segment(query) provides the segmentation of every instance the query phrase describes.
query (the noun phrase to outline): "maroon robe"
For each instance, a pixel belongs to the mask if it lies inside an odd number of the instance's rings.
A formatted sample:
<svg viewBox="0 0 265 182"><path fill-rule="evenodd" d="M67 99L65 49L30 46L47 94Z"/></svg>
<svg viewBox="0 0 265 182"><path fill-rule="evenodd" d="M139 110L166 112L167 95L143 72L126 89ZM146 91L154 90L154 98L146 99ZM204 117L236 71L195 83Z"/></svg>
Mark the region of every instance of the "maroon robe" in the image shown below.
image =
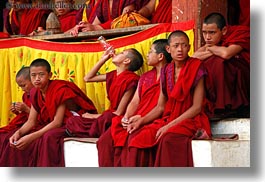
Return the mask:
<svg viewBox="0 0 265 182"><path fill-rule="evenodd" d="M240 25L250 26L250 0L249 1L247 0L248 1L244 0L239 0L240 11L239 22Z"/></svg>
<svg viewBox="0 0 265 182"><path fill-rule="evenodd" d="M19 150L12 148L8 145L4 148L3 154L6 157L0 159L0 166L51 166L57 167L64 166L64 157L63 138L67 136L65 132L65 128L64 125L70 118L74 117L71 112L72 108L66 104L67 108L66 107L65 115L62 127L52 129L47 132L42 136L31 143L27 148L23 150ZM60 80L54 80L50 82L46 94L45 101L43 98L40 90L36 88L33 88L30 93L32 105L38 113L38 123L33 130L33 132L43 127L52 122L56 113L58 106L70 100L74 102L78 106L75 111L80 115L84 113L84 112L97 113L95 106L92 102L74 83L66 81Z"/></svg>
<svg viewBox="0 0 265 182"><path fill-rule="evenodd" d="M72 28L76 25L75 20L77 12L77 10L72 10L72 11L64 15L58 17L60 22L61 27L61 31L64 32L65 32L71 29Z"/></svg>
<svg viewBox="0 0 265 182"><path fill-rule="evenodd" d="M151 23L172 23L172 0L159 0L159 3L154 13L152 14Z"/></svg>
<svg viewBox="0 0 265 182"><path fill-rule="evenodd" d="M125 71L117 75L117 71L115 70L106 74L106 79L107 77L106 84L107 91L109 102L110 100L110 108L102 113L97 119L84 118L85 122L78 122L69 120L69 121L66 126L68 132L71 136L84 137L98 137L103 133L110 127L112 119L115 115L113 112L116 111L123 96L125 92L131 89L132 88L136 89L139 78L139 76L133 72L129 71ZM92 125L91 127L91 121L94 121Z"/></svg>
<svg viewBox="0 0 265 182"><path fill-rule="evenodd" d="M100 0L97 0L96 4L95 1L95 0L90 0L90 1L85 10L86 10L86 17L88 21L88 23L91 23L92 24L96 16L96 10L99 4ZM76 24L78 24L81 20L82 22L84 8L80 8L77 13L76 16ZM85 3L84 5L86 5Z"/></svg>
<svg viewBox="0 0 265 182"><path fill-rule="evenodd" d="M5 14L6 19L5 20L5 25L6 29L10 35L27 35L31 33L39 27L43 27L45 30L46 26L46 20L51 10L46 9L30 8L32 9L27 9L23 10L23 14L22 15L21 20L19 23L15 12L13 11L11 15L11 24L9 21L10 16L9 15L9 11L6 11Z"/></svg>
<svg viewBox="0 0 265 182"><path fill-rule="evenodd" d="M97 16L101 23L102 24L100 24L103 29L109 29L111 28L111 24L112 20L121 15L124 8L129 5L136 3L134 1L136 0L117 0L113 1L112 5L112 9L110 12L110 9L109 0L102 0L98 6L98 7L96 11Z"/></svg>
<svg viewBox="0 0 265 182"><path fill-rule="evenodd" d="M25 112L21 112L14 118L11 121L7 126L0 128L0 161L2 157L6 157L1 154L5 153L3 151L5 147L5 146L9 144L9 139L18 128L19 128L27 121L28 117L29 114ZM31 107L31 103L29 98L29 94L25 93L24 93L22 97L23 102L29 107Z"/></svg>
<svg viewBox="0 0 265 182"><path fill-rule="evenodd" d="M170 151L163 151L169 148L163 147L161 149L160 145L166 145L171 143L171 140L167 140L165 144L163 141L165 141L164 137L167 136L167 133L171 133L175 136L181 135L187 138L186 146L190 146L191 139L195 136L196 132L203 129L211 137L211 131L208 119L206 115L202 110L198 115L193 118L183 120L177 125L170 128L161 138L161 140L157 141L155 136L159 128L170 122L176 118L183 113L192 106L193 102L193 95L194 89L200 78L206 73L201 67L201 63L198 59L190 58L189 59L182 68L176 83L174 83L174 63L170 63L162 70L161 77L162 88L164 95L168 97L168 100L166 104L162 119L158 119L151 123L142 127L134 137L130 140L128 144L129 148L133 147L135 148L146 149L151 151L151 149L155 150L158 143L158 154L155 161L155 166L161 166L160 161L169 158L175 165L162 164L165 166L180 166L184 163L187 164L186 160L192 161L191 151L187 153L179 152L177 146L181 146L184 148L186 147L182 144L176 145L172 145ZM149 158L142 161L148 161L152 160L150 154L142 157ZM158 155L164 152L173 155ZM116 146L120 145L120 143L115 143ZM178 142L174 140L174 142Z"/></svg>
<svg viewBox="0 0 265 182"><path fill-rule="evenodd" d="M143 161L139 162L137 158L130 157L134 154L138 153L138 156L145 153L138 149L130 149L131 155L127 159L127 148L126 141L133 137L134 133L130 136L127 131L123 128L121 124L121 120L123 116L115 116L112 121L111 132L107 131L105 134L100 137L97 143L99 162L99 166L103 167L118 166L128 166L127 162L128 163L140 163L146 166ZM158 78L158 81L156 75L156 71L157 70L153 69L141 75L138 86L138 91L140 102L137 108L135 115L140 115L144 116L146 114L156 106L160 91L160 83ZM123 144L113 150L114 145L112 140L119 141ZM113 156L115 152L115 157Z"/></svg>
<svg viewBox="0 0 265 182"><path fill-rule="evenodd" d="M0 128L0 134L2 133L6 133L12 130L17 129L20 127L27 121L29 113L25 112L22 112L20 113L14 117L8 125L4 127ZM23 102L29 107L31 107L31 103L29 95L30 94L24 93L22 97Z"/></svg>
<svg viewBox="0 0 265 182"><path fill-rule="evenodd" d="M208 72L208 76L205 81L206 89L206 96L209 101L206 106L209 113L208 114L210 118L220 111L228 111L235 110L249 106L250 96L250 31L249 27L245 26L228 26L227 34L223 36L220 45L226 47L233 44L240 45L243 49L240 53L227 60L221 59L223 58L217 56L213 56L203 61L203 63Z"/></svg>

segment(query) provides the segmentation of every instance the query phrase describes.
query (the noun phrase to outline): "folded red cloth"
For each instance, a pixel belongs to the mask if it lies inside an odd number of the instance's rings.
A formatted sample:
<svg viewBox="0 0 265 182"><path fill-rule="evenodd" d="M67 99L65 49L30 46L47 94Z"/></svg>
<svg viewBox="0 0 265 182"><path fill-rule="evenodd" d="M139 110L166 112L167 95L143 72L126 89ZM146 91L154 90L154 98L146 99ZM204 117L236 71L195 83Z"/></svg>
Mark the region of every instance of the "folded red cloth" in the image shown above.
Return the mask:
<svg viewBox="0 0 265 182"><path fill-rule="evenodd" d="M9 34L4 32L0 32L0 39L3 38L9 38L11 36Z"/></svg>

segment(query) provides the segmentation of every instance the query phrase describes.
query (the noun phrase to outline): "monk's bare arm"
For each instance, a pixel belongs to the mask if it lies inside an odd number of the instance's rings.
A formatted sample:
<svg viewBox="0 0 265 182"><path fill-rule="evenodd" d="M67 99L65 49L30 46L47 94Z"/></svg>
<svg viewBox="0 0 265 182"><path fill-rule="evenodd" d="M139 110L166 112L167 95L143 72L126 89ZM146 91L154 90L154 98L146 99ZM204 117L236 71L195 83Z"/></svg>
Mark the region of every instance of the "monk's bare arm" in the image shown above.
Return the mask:
<svg viewBox="0 0 265 182"><path fill-rule="evenodd" d="M137 109L140 102L140 100L138 90L138 86L137 88L132 99L127 107L126 112L124 115L124 118L128 118L127 119L134 115Z"/></svg>
<svg viewBox="0 0 265 182"><path fill-rule="evenodd" d="M177 123L189 118L192 118L199 114L201 112L204 96L204 78L202 77L199 81L196 87L195 88L193 96L193 105L187 110L177 118L168 124L170 126L176 125Z"/></svg>
<svg viewBox="0 0 265 182"><path fill-rule="evenodd" d="M241 46L237 45L231 45L227 47L221 46L217 46L213 45L215 46L211 46L206 49L211 52L213 54L227 60L228 59L229 59L237 54L243 50L243 48Z"/></svg>
<svg viewBox="0 0 265 182"><path fill-rule="evenodd" d="M135 88L131 88L130 90L126 91L121 100L116 111L115 110L114 114L119 115L120 115L124 114L128 105L132 98L135 91Z"/></svg>
<svg viewBox="0 0 265 182"><path fill-rule="evenodd" d="M147 18L150 18L152 14L155 10L155 0L150 0L147 4L138 11L138 13Z"/></svg>
<svg viewBox="0 0 265 182"><path fill-rule="evenodd" d="M113 50L112 47L109 47L104 53L100 59L89 72L85 75L84 80L86 82L93 82L106 81L106 75L104 74L97 75L98 72L105 62L108 61L111 56L112 50Z"/></svg>

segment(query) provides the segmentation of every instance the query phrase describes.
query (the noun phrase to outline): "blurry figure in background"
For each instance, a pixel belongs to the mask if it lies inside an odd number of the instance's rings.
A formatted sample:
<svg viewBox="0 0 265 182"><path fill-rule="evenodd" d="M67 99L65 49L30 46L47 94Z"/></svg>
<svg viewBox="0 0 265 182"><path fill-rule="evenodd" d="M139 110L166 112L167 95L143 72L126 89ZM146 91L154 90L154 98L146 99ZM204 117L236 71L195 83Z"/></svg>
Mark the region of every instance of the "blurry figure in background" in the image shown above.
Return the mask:
<svg viewBox="0 0 265 182"><path fill-rule="evenodd" d="M67 32L69 30L73 27L75 26L75 21L77 12L78 11L74 9L74 0L54 0L55 8L55 12L59 19L61 27L61 31L63 32Z"/></svg>
<svg viewBox="0 0 265 182"><path fill-rule="evenodd" d="M19 0L14 3L11 4L11 9L5 13L4 17L5 17L4 31L8 32L11 35L17 35L26 36L30 35L33 31L38 29L38 27L43 27L45 30L46 24L46 20L51 10L47 8L48 6L49 0L35 0L31 2L33 3L29 3L29 0Z"/></svg>
<svg viewBox="0 0 265 182"><path fill-rule="evenodd" d="M106 29L110 29L112 20L121 15L127 12L132 11L135 9L135 0L99 0L96 10L96 16L93 22L94 23L84 22L80 22L70 33L71 35L76 36L78 35L78 32L83 32L99 30Z"/></svg>
<svg viewBox="0 0 265 182"><path fill-rule="evenodd" d="M99 4L100 0L87 0L78 11L76 15L76 25L77 25L81 22L87 22L92 24L96 16L96 11L97 7Z"/></svg>
<svg viewBox="0 0 265 182"><path fill-rule="evenodd" d="M152 23L172 23L172 1L170 0L150 0L149 2L138 10L138 13L147 18L152 21L150 22ZM138 8L139 8L139 4L143 3L142 2L141 0L136 0Z"/></svg>
<svg viewBox="0 0 265 182"><path fill-rule="evenodd" d="M74 1L72 0L53 0L54 6L54 12L51 12L48 17L46 21L46 30L42 27L38 27L38 29L32 32L31 35L47 35L65 32L66 34L74 25L75 27L75 21L77 10L74 9Z"/></svg>
<svg viewBox="0 0 265 182"><path fill-rule="evenodd" d="M241 25L250 26L250 0L230 0L228 1L227 2L228 9L227 12L227 20L229 25Z"/></svg>

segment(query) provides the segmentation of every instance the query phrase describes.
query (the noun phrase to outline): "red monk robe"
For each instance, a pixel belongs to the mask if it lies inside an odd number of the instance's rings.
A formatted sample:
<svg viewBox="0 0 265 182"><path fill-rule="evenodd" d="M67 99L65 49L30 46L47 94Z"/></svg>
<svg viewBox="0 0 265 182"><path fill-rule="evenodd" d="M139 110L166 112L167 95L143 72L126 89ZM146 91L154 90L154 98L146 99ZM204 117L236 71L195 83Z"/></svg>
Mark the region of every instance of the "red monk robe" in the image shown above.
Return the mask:
<svg viewBox="0 0 265 182"><path fill-rule="evenodd" d="M123 129L121 124L121 120L123 116L117 116L112 119L111 131L110 133L110 129L102 135L99 139L97 143L99 163L100 168L101 167L109 167L114 166L113 160L114 154L113 145L113 141L112 137L113 136L114 140L124 140L124 144L127 139L128 133L125 129ZM157 104L157 100L159 96L160 90L160 83L161 82L157 81L156 75L156 71L157 70L153 69L152 70L147 72L142 75L141 75L138 86L138 92L140 100L140 102L136 112L135 115L144 115L150 111ZM117 152L121 152L122 148L122 147L115 149L117 154ZM122 157L119 154L118 157Z"/></svg>
<svg viewBox="0 0 265 182"><path fill-rule="evenodd" d="M197 131L203 129L211 137L211 131L208 119L203 110L198 115L193 118L184 120L177 125L172 127L163 135L159 141L156 141L156 134L159 128L160 128L173 120L183 113L193 105L193 95L194 89L200 78L201 78L207 73L201 67L201 62L197 59L190 58L181 69L177 82L174 83L175 68L173 63L168 64L162 71L161 76L162 89L164 94L168 99L162 119L157 119L152 123L141 128L128 143L129 148L136 148L145 149L150 151L151 149L155 150L159 142L164 141L163 139L169 132L176 136L180 135L182 138L181 140L174 140L175 145L169 146L172 148L160 147L159 143L155 165L158 166L192 166L191 141ZM152 159L151 154L147 152L142 161L147 161ZM124 143L119 141L115 141L115 146L123 145ZM183 137L186 138L184 145L183 144ZM165 155L164 156L164 152L169 154ZM165 163L161 163L161 161L165 161ZM170 139L168 142L172 142ZM168 164L167 162L173 162ZM127 157L129 160L130 156Z"/></svg>
<svg viewBox="0 0 265 182"><path fill-rule="evenodd" d="M88 0L84 5L85 7L84 8L80 8L78 11L76 15L76 22L74 23L78 24L81 21L90 23L92 24L96 16L96 10L99 4L100 0Z"/></svg>
<svg viewBox="0 0 265 182"><path fill-rule="evenodd" d="M97 112L95 107L91 100L73 83L71 82L60 80L54 80L50 82L48 88L47 88L45 100L43 100L42 94L40 90L35 88L32 89L30 94L32 103L32 107L38 112L38 124L33 131L35 131L43 127L52 121L55 115L57 109L60 104L66 103L66 108L64 120L64 124L71 118L82 118L78 116L74 116L71 112L73 110L80 115L86 112L93 113ZM67 136L65 133L65 129L64 125L62 127L58 128L52 129L47 132L41 137L31 143L27 148L23 150L19 150L12 148L8 145L5 148L4 152L5 158L0 160L0 166L53 166L55 167L64 166L64 157L63 138Z"/></svg>
<svg viewBox="0 0 265 182"><path fill-rule="evenodd" d="M223 109L234 110L242 108L248 108L250 99L250 31L249 27L245 26L228 26L228 31L223 37L220 46L228 46L233 44L240 45L243 49L239 54L233 57L228 60L225 60L217 56L213 56L203 61L203 63L208 73L208 78L207 76L205 82L206 88L206 97L213 103L208 103L207 109L209 109L209 116L213 115L214 112L218 111L218 109L223 110ZM249 111L245 110L243 111L239 111L237 112L243 114L245 113L249 113Z"/></svg>
<svg viewBox="0 0 265 182"><path fill-rule="evenodd" d="M134 0L118 0L112 1L112 5L110 7L109 1L110 0L101 0L96 11L96 14L100 22L101 22L100 26L104 29L110 29L112 20L121 15L123 11L123 9L127 6L135 3ZM111 7L112 7L111 11L110 8Z"/></svg>
<svg viewBox="0 0 265 182"><path fill-rule="evenodd" d="M0 128L0 159L5 156L1 155L5 152L3 152L5 146L9 144L9 139L18 128L20 127L27 121L28 117L29 114L26 112L21 112L14 118L11 121L7 126ZM26 93L24 93L22 97L23 102L29 107L31 107L31 103L29 97L30 96Z"/></svg>
<svg viewBox="0 0 265 182"><path fill-rule="evenodd" d="M69 120L69 121L66 126L68 132L71 136L84 137L98 137L102 134L110 127L111 123L113 117L117 115L113 114L113 112L117 110L119 104L125 92L133 88L136 89L139 78L139 76L133 72L129 71L124 71L118 75L116 70L114 70L106 74L106 86L107 90L108 98L110 102L110 108L102 113L98 118L94 119L86 118L85 122L78 122ZM94 121L92 126L90 125L91 121Z"/></svg>
<svg viewBox="0 0 265 182"><path fill-rule="evenodd" d="M46 24L46 20L51 10L46 9L32 8L31 9L27 9L23 10L23 13L20 22L18 20L15 11L12 12L10 16L9 13L9 11L6 11L5 14L6 19L5 20L5 27L7 31L10 35L27 35L31 33L39 27L43 27L45 30Z"/></svg>
<svg viewBox="0 0 265 182"><path fill-rule="evenodd" d="M6 133L12 130L16 129L20 127L27 121L28 117L29 114L26 112L22 112L20 113L13 118L9 124L7 126L0 128L0 134L2 133ZM29 94L25 93L24 93L22 97L22 101L29 107L31 107L31 102L29 96Z"/></svg>
<svg viewBox="0 0 265 182"><path fill-rule="evenodd" d="M152 14L151 23L172 23L172 0L159 0L159 3L155 10L156 11Z"/></svg>
<svg viewBox="0 0 265 182"><path fill-rule="evenodd" d="M60 22L61 27L61 31L64 32L68 31L69 30L75 26L76 25L75 21L77 12L77 10L72 10L72 11L64 15L62 15L58 17Z"/></svg>

